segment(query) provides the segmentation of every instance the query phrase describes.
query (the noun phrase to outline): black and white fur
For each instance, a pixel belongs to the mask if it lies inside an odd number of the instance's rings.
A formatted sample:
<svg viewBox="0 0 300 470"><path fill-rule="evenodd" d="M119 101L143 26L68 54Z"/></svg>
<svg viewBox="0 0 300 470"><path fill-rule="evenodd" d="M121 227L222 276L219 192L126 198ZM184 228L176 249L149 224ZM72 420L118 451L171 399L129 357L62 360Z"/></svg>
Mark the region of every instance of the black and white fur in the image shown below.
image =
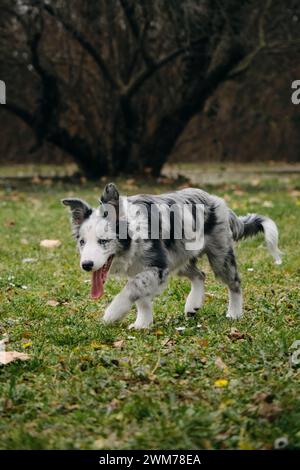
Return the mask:
<svg viewBox="0 0 300 470"><path fill-rule="evenodd" d="M116 208L121 206L122 198L114 184L110 183L105 188L101 199L103 204L96 210L80 199L65 199L61 202L71 207L73 233L78 242L81 267L89 266L90 270L97 270L106 263L110 256L114 256L109 274L123 275L129 278L127 284L106 309L103 319L104 323L112 323L123 318L135 302L137 309L136 321L129 327L137 329L147 328L153 323L152 306L152 299L163 290L169 274L174 272L191 280L191 290L186 300L185 309L186 317L194 316L197 310L202 306L204 299L204 286L205 274L197 267L197 259L206 254L215 275L227 285L229 292L228 318L237 319L241 317L243 302L240 277L238 272L233 242L263 232L268 249L277 264L281 263L281 254L278 248L278 233L276 225L270 218L254 214L238 217L227 205L224 200L199 189L190 188L158 196L146 195L137 195L127 198L128 204L138 204L150 209L151 205L166 204L204 204L204 245L201 250L191 251L185 248L185 239L176 239L171 235L170 239L159 238L155 240L140 238L119 239L118 234L120 224L125 223L129 233L133 220L122 220L122 214L117 212L117 230L113 233L112 224L104 207L110 204Z"/></svg>

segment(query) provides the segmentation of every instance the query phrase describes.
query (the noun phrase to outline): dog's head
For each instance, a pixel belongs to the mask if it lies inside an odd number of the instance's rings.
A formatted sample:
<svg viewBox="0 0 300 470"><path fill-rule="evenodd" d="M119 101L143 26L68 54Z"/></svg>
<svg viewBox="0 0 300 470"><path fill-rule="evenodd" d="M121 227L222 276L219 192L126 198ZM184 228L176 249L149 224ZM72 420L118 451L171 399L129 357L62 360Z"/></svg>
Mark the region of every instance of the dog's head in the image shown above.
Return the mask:
<svg viewBox="0 0 300 470"><path fill-rule="evenodd" d="M115 255L121 252L125 245L120 240L120 224L119 215L120 199L118 190L114 184L110 183L105 188L101 197L100 206L96 209L91 208L86 202L80 199L71 198L62 200L63 204L70 207L72 228L73 234L77 242L80 255L80 265L83 270L92 272L92 289L91 294L93 298L99 298L103 293L103 287Z"/></svg>

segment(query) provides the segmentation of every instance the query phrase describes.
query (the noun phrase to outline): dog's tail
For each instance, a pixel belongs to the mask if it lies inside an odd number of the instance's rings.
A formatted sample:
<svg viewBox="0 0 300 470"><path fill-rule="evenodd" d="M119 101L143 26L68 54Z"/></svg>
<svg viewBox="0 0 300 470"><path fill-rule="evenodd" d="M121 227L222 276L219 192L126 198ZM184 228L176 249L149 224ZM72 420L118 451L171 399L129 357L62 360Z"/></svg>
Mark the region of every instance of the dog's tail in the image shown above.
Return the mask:
<svg viewBox="0 0 300 470"><path fill-rule="evenodd" d="M281 259L282 254L278 247L278 230L276 225L274 221L267 217L261 215L255 214L249 214L245 216L238 216L230 209L230 217L229 215L230 227L233 235L233 239L237 241L241 239L254 236L260 232L264 233L266 243L268 250L275 260L275 264L281 264L282 260Z"/></svg>

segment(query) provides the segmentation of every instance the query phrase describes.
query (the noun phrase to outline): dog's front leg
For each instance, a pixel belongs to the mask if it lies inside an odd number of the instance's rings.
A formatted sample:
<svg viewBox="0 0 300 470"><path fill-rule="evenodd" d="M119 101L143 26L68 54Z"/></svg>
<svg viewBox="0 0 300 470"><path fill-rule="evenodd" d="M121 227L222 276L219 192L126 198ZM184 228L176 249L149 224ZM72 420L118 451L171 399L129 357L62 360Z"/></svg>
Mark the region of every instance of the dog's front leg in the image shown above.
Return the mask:
<svg viewBox="0 0 300 470"><path fill-rule="evenodd" d="M112 323L122 319L129 311L133 303L128 294L126 287L113 299L110 305L106 308L103 320L106 323Z"/></svg>
<svg viewBox="0 0 300 470"><path fill-rule="evenodd" d="M137 302L138 311L138 315L135 323L134 323L129 327L138 329L150 327L152 321L151 299L159 292L167 278L167 271L156 267L151 267L143 271L128 281L128 282L124 288L115 298L106 310L103 319L105 323L111 323L121 319L127 314L134 302Z"/></svg>
<svg viewBox="0 0 300 470"><path fill-rule="evenodd" d="M153 322L152 304L150 298L144 298L136 301L137 311L137 317L135 322L129 325L128 329L145 329L149 327Z"/></svg>

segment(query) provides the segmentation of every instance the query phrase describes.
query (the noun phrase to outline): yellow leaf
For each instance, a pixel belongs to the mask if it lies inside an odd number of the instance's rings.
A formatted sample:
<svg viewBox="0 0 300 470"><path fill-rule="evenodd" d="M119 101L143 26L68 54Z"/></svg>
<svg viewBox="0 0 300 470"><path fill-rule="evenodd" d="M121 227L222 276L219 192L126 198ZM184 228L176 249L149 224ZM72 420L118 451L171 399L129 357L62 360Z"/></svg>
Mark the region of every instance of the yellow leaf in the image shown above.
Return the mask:
<svg viewBox="0 0 300 470"><path fill-rule="evenodd" d="M32 342L30 340L29 342L23 343L22 347L25 349L31 347L32 346Z"/></svg>
<svg viewBox="0 0 300 470"><path fill-rule="evenodd" d="M165 333L161 330L159 329L155 331L155 333L157 336L161 336Z"/></svg>
<svg viewBox="0 0 300 470"><path fill-rule="evenodd" d="M228 384L228 380L226 379L219 379L214 382L215 387L219 388L226 387Z"/></svg>
<svg viewBox="0 0 300 470"><path fill-rule="evenodd" d="M97 350L101 349L103 348L103 344L99 343L101 342L93 341L90 345L91 348Z"/></svg>
<svg viewBox="0 0 300 470"><path fill-rule="evenodd" d="M251 443L245 440L240 440L238 444L238 448L241 450L253 450L253 445L251 445Z"/></svg>

